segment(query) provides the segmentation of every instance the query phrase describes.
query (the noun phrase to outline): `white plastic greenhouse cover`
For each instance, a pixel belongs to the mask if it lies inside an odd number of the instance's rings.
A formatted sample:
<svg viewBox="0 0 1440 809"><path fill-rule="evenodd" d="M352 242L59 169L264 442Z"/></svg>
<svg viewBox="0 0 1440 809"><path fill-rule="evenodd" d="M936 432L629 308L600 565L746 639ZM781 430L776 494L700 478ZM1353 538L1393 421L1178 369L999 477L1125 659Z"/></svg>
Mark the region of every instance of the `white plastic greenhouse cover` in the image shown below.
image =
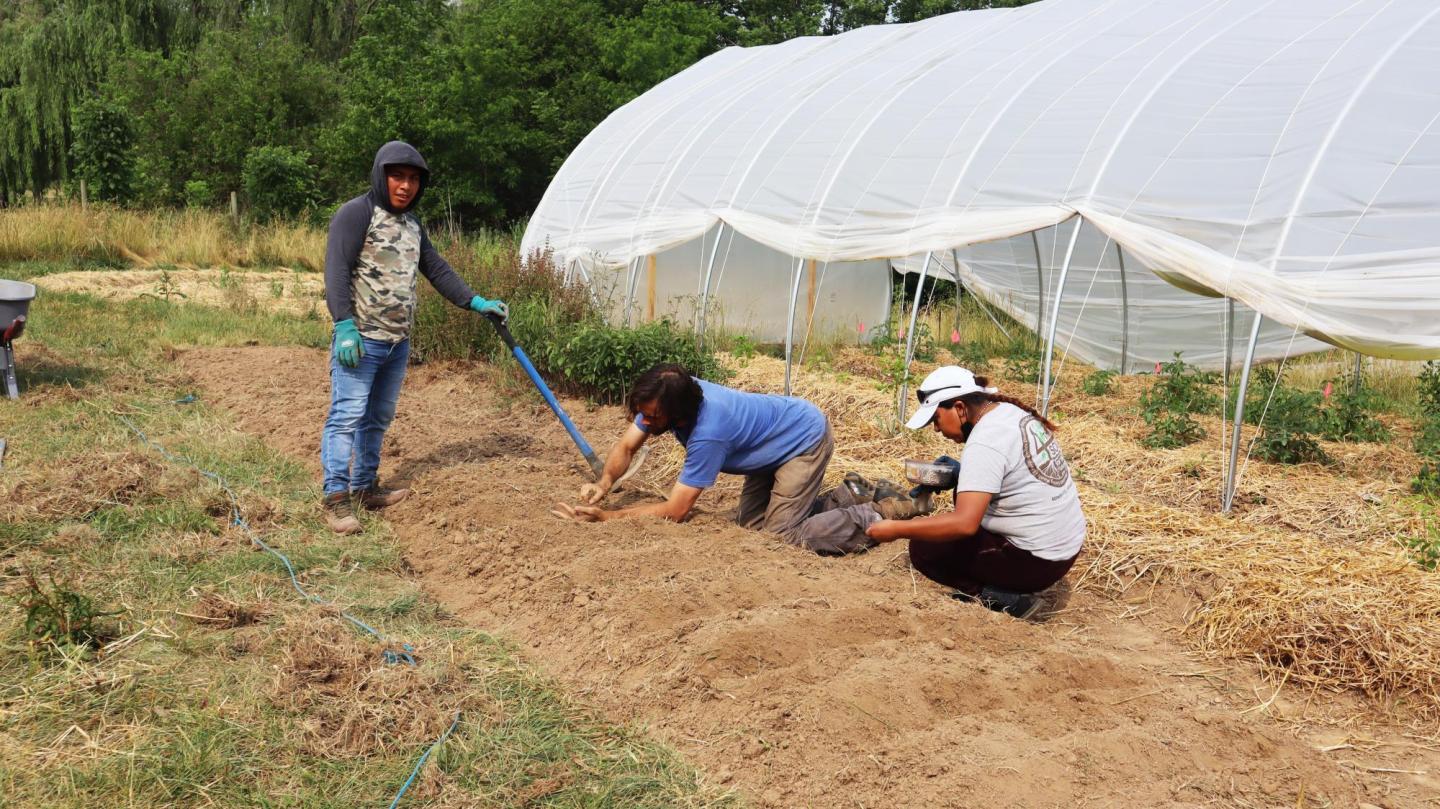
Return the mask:
<svg viewBox="0 0 1440 809"><path fill-rule="evenodd" d="M1159 346L1215 352L1224 301L1188 297L1194 292L1232 298L1288 327L1265 344L1274 346L1298 332L1365 353L1402 358L1440 357L1440 81L1440 3L1430 0L1047 0L1016 9L976 11L714 54L616 111L590 134L564 164L528 225L523 247L552 249L559 264L595 272L697 240L719 222L782 254L830 263L887 257L906 267L918 256L1001 239L1010 243L961 252L979 292L996 303L1007 295L1001 265L984 257L1025 242L1077 214L1098 241L1087 268L1078 254L1065 293L1067 304L1087 306L1080 331L1062 314L1059 344L1091 359L1115 352L1122 323L1109 269L1094 270L1105 239L1120 243L1132 276L1151 272L1188 292L1143 283L1147 306L1183 300L1196 311L1168 322L1155 315L1130 323L1130 348L1148 359ZM1072 224L1064 224L1039 273L1051 288ZM789 295L789 275L758 281L750 296ZM1145 321L1167 329L1148 340Z"/></svg>

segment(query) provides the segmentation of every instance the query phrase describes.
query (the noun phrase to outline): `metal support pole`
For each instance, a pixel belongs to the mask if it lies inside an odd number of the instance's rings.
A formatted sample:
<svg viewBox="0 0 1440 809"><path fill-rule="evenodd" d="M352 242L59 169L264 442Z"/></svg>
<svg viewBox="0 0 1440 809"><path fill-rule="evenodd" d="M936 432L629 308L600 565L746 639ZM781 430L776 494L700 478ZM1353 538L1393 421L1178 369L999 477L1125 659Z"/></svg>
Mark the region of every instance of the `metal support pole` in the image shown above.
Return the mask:
<svg viewBox="0 0 1440 809"><path fill-rule="evenodd" d="M1060 272L1054 301L1051 308L1051 314L1043 356L1041 393L1039 410L1042 416L1048 414L1048 407L1051 391L1051 366L1060 309L1064 288L1073 256L1074 249L1084 220L1077 215L1076 224L1069 241Z"/></svg>
<svg viewBox="0 0 1440 809"><path fill-rule="evenodd" d="M899 395L897 400L898 418L903 422L905 414L905 405L908 395L909 368L913 357L913 352L915 332L918 316L918 311L923 294L924 285L933 256L933 252L927 252L919 277L917 284L908 331L906 337L904 375L902 379Z"/></svg>
<svg viewBox="0 0 1440 809"><path fill-rule="evenodd" d="M1045 306L1044 283L1044 276L1037 231L1030 231L1034 250L1037 275L1037 300L1036 333L1039 334L1043 329L1043 321Z"/></svg>
<svg viewBox="0 0 1440 809"><path fill-rule="evenodd" d="M1252 365L1263 318L1260 313L1256 311L1241 374L1233 417L1232 437L1222 496L1222 513L1229 513L1232 508L1235 490L1237 483L1236 474L1245 400Z"/></svg>
<svg viewBox="0 0 1440 809"><path fill-rule="evenodd" d="M789 304L785 345L785 362L784 393L788 396L791 392L792 363L794 320L804 259L796 259L795 268L792 272L792 289Z"/></svg>
<svg viewBox="0 0 1440 809"><path fill-rule="evenodd" d="M1354 373L1352 387L1352 394L1358 394L1363 385L1363 355L1355 351L1355 356Z"/></svg>
<svg viewBox="0 0 1440 809"><path fill-rule="evenodd" d="M1226 298L1227 307L1224 334L1225 345L1224 350L1224 386L1228 390L1230 383L1231 374L1233 363L1233 343L1235 320L1235 306L1233 298Z"/></svg>
<svg viewBox="0 0 1440 809"><path fill-rule="evenodd" d="M1127 374L1129 330L1130 324L1128 302L1128 291L1123 249L1119 242L1116 242L1116 248L1122 299L1122 323L1119 374L1123 375Z"/></svg>
<svg viewBox="0 0 1440 809"><path fill-rule="evenodd" d="M955 287L956 303L955 323L954 328L957 334L961 325L963 298L963 286L960 279L958 252L952 248L951 253L952 259L953 279Z"/></svg>
<svg viewBox="0 0 1440 809"><path fill-rule="evenodd" d="M714 243L705 269L702 278L702 287L700 293L700 309L697 333L702 346L706 334L708 302L713 269L720 242L724 234L725 224L722 220L717 228Z"/></svg>

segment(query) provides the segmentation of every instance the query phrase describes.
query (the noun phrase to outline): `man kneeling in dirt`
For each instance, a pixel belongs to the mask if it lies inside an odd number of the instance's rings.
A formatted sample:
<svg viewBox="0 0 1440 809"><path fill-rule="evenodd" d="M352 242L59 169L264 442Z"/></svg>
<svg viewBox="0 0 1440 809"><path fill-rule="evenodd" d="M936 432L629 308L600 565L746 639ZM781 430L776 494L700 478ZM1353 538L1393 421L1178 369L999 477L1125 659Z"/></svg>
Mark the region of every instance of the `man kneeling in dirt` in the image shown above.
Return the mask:
<svg viewBox="0 0 1440 809"><path fill-rule="evenodd" d="M414 211L429 179L429 168L417 150L408 144L395 140L380 147L373 161L370 191L343 204L331 220L324 269L327 306L335 322L330 369L332 400L322 436L323 503L331 530L346 534L362 530L354 511L355 503L368 508L382 508L401 501L409 490L378 487L381 442L394 416L409 354L408 335L415 318L417 271L454 305L503 318L509 314L505 303L477 296L434 248Z"/></svg>
<svg viewBox="0 0 1440 809"><path fill-rule="evenodd" d="M834 447L828 418L813 404L799 398L743 392L692 377L682 365L660 363L641 376L627 396L633 423L609 453L601 480L581 488L582 505L559 504L557 514L581 521L597 521L642 515L660 516L678 522L687 519L700 494L715 483L720 472L745 475L737 522L746 529L771 531L798 545L797 528L809 517ZM646 440L671 430L687 453L679 478L666 501L610 511L598 506Z"/></svg>

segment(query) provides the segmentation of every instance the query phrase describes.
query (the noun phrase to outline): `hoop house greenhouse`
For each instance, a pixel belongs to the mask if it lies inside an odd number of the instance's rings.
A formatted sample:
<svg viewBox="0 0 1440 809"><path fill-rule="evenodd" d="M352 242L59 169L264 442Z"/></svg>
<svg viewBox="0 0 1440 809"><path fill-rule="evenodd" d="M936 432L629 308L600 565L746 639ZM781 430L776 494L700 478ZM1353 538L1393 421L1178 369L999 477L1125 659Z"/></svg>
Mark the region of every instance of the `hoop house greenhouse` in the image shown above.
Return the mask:
<svg viewBox="0 0 1440 809"><path fill-rule="evenodd" d="M1417 359L1440 354L1440 4L1425 0L1046 0L1019 8L954 13L920 22L716 53L614 112L584 140L562 167L528 225L524 250L550 249L558 265L614 292L625 317L645 317L669 305L706 329L717 318L771 340L881 321L888 308L890 269L955 279L1065 351L1103 367L1135 369L1183 352L1187 360L1218 368L1233 350L1249 362L1337 346L1376 356Z"/></svg>

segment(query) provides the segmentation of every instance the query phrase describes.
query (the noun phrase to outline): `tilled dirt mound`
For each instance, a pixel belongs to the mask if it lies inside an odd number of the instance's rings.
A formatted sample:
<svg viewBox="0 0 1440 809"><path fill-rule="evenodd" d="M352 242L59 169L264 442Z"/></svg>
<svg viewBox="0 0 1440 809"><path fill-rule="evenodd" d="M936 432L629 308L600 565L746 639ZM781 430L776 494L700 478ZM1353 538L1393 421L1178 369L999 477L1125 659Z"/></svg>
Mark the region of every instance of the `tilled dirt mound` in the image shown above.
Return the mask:
<svg viewBox="0 0 1440 809"><path fill-rule="evenodd" d="M413 368L385 454L384 478L411 483L416 493L385 516L408 545L408 558L431 592L464 620L517 641L568 688L616 718L647 724L717 781L735 786L760 806L1183 806L1410 805L1331 760L1258 711L1245 712L1224 680L1247 677L1188 657L1165 633L1096 595L1078 591L1040 623L1019 622L956 602L909 570L901 543L848 559L820 558L733 526L734 485L704 495L700 513L686 525L644 520L578 526L547 515L555 500L571 500L583 479L578 455L544 406L490 393L484 371L471 365ZM317 447L328 398L324 354L310 350L254 348L192 351L179 360L210 402L233 411L242 427L317 467ZM601 453L625 425L620 410L566 404ZM640 485L655 491L670 482L649 480Z"/></svg>

